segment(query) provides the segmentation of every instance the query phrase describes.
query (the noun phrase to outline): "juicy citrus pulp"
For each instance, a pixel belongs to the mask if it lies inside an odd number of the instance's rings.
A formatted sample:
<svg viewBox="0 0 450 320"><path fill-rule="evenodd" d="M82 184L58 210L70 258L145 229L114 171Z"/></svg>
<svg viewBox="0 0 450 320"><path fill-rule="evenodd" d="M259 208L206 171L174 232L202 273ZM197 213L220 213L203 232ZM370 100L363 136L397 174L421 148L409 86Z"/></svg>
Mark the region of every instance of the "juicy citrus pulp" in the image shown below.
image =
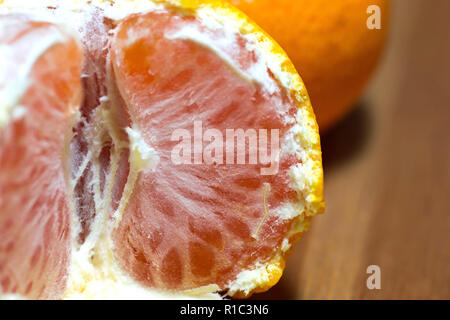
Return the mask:
<svg viewBox="0 0 450 320"><path fill-rule="evenodd" d="M1 105L4 122L0 127L0 286L4 292L17 292L31 297L46 298L61 295L64 289L68 266L70 262L70 215L65 173L65 152L71 133L71 118L79 101L81 88L79 83L81 60L81 52L75 39L55 25L45 22L35 22L22 15L9 15L0 19L0 44L2 52L2 64L8 61L0 82L0 89L2 96ZM13 96L6 97L4 90L8 90Z"/></svg>
<svg viewBox="0 0 450 320"><path fill-rule="evenodd" d="M66 296L82 295L93 288L93 283L115 283L126 281L150 288L195 294L196 290L205 291L227 290L230 295L245 296L254 291L266 290L277 282L284 267L284 257L292 244L305 229L311 216L323 210L320 147L316 125L305 89L292 65L278 46L242 14L221 1L127 1L82 3L76 11L60 2L50 8L35 9L27 19L31 25L36 20L60 24L58 13L76 19L84 55L81 77L74 73L72 90L66 90L60 77L81 64L77 42L71 41L72 51L63 56L75 66L69 69L58 66L58 58L49 70L61 70L45 79L32 79L36 87L49 82L57 96L76 92L81 80L83 95L78 122L73 129L69 170L63 160L56 165L51 160L65 159L64 140L55 146L55 153L47 156L47 164L38 169L53 178L68 173L67 187L56 178L45 183L50 188L60 187L65 207L49 209L45 218L65 221L64 235L69 233L69 206L72 210L71 221L72 244L52 239L51 244L72 257L69 269L51 256L48 261L57 265L49 274L60 268L56 283L63 287L68 276ZM267 163L196 163L195 159L206 157L204 153L190 156L193 163L176 164L171 157L177 144L173 137L175 130L191 131L195 123L201 123L203 130L213 129L224 134L229 129L278 131L280 138L280 149L276 175L260 175ZM39 116L26 113L24 117L9 120L0 132L1 137L21 119L29 119L40 125ZM50 116L45 122L50 129L71 130L70 122L58 121L53 128ZM38 297L56 297L61 291L42 296L9 286L7 291ZM52 204L55 196L42 187L36 198ZM28 142L35 133L31 130L11 137ZM38 166L38 156L31 156L19 167ZM0 187L22 192L5 177ZM0 217L10 218L2 196ZM34 41L45 42L49 35L35 35ZM55 45L47 49L41 58L50 54L59 47ZM71 101L65 99L68 120ZM8 256L19 257L17 250L10 250ZM11 174L8 166L2 167L2 174ZM19 231L15 230L5 240L12 240ZM251 159L250 150L246 148L244 159ZM26 110L34 108L31 104L23 104ZM30 197L30 193L23 190L22 197ZM12 19L10 13L1 19ZM38 69L39 59L32 67ZM29 214L37 212L31 208Z"/></svg>

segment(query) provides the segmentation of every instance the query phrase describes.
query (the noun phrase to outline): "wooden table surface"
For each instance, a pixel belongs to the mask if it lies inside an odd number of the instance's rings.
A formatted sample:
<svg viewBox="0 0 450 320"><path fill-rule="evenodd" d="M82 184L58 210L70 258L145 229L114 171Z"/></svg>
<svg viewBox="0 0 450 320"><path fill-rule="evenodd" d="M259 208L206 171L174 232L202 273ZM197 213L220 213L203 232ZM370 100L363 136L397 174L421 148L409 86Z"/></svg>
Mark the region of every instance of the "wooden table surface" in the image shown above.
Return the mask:
<svg viewBox="0 0 450 320"><path fill-rule="evenodd" d="M325 178L326 213L312 220L311 227L297 245L288 261L286 271L280 283L267 293L254 296L262 299L450 299L450 0L392 0L389 42L378 69L356 109L333 130L322 136ZM377 264L381 269L381 290L369 290L366 285L366 267Z"/></svg>

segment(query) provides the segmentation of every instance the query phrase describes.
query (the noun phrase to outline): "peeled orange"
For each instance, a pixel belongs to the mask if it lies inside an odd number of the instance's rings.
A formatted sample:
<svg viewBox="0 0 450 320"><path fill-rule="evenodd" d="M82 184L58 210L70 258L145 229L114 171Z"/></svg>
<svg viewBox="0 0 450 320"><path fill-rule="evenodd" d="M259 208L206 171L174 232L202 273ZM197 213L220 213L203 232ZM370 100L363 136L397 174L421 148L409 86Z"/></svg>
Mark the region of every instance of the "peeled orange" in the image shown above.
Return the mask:
<svg viewBox="0 0 450 320"><path fill-rule="evenodd" d="M388 0L341 0L337 1L319 0L229 0L247 14L279 43L287 53L303 79L308 89L320 129L324 131L330 128L352 108L368 80L378 61L383 48L387 32L388 6ZM372 28L373 18L379 19L379 29ZM372 10L377 7L378 13ZM375 18L374 14L380 14Z"/></svg>
<svg viewBox="0 0 450 320"><path fill-rule="evenodd" d="M9 56L10 65L1 68L0 95L6 98L0 106L0 288L4 294L14 293L31 298L160 298L188 297L219 298L218 292L241 297L269 289L281 277L285 258L292 245L308 227L310 217L323 210L321 153L317 126L305 87L290 61L276 43L244 15L224 1L124 1L5 1L0 10L0 52Z"/></svg>

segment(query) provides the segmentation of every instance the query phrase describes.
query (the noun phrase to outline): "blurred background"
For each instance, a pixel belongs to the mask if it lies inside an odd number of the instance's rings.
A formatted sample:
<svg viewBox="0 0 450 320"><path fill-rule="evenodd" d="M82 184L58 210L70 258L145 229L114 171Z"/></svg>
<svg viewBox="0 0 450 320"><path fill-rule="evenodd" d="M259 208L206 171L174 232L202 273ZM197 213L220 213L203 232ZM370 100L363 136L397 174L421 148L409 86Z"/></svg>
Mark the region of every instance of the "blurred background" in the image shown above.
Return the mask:
<svg viewBox="0 0 450 320"><path fill-rule="evenodd" d="M286 271L280 282L267 293L254 295L254 299L450 299L450 61L450 0L392 0L390 8L390 18L387 42L376 69L362 95L350 113L324 133L321 132L324 164L326 213L313 219L311 227L294 249L288 261ZM378 265L381 270L381 290L369 290L365 282L369 276L366 272L368 265Z"/></svg>

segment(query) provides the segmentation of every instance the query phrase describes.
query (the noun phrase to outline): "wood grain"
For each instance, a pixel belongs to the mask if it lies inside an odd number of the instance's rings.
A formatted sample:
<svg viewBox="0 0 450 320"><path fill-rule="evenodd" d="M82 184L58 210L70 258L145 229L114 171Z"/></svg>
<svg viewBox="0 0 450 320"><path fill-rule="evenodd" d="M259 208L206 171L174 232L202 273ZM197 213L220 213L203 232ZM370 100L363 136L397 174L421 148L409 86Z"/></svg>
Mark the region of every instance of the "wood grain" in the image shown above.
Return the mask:
<svg viewBox="0 0 450 320"><path fill-rule="evenodd" d="M262 299L450 299L450 45L450 1L446 0L393 0L392 4L389 42L379 68L357 108L333 130L322 137L325 174L326 213L314 219L311 228L300 241L289 259L285 275L277 286L267 293L254 296ZM381 290L368 290L366 284L366 268L373 264L381 267Z"/></svg>

